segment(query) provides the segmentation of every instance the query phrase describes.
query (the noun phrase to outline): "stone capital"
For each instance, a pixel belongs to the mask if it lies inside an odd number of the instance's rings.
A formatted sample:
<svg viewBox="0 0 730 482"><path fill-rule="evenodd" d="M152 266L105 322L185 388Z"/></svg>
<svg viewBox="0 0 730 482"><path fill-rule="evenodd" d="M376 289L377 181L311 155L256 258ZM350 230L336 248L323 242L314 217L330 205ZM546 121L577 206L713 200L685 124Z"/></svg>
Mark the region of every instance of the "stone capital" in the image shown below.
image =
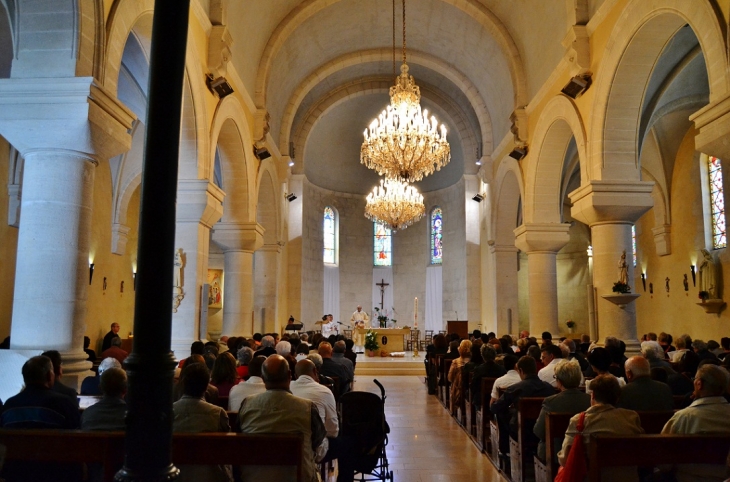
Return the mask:
<svg viewBox="0 0 730 482"><path fill-rule="evenodd" d="M206 180L178 180L177 208L176 222L191 222L200 223L209 228L210 228L221 219L223 212L222 203L225 196L224 192L214 184Z"/></svg>
<svg viewBox="0 0 730 482"><path fill-rule="evenodd" d="M724 159L730 158L730 92L726 96L706 106L690 116L690 120L693 121L698 132L695 138L695 150Z"/></svg>
<svg viewBox="0 0 730 482"><path fill-rule="evenodd" d="M499 245L493 244L489 245L489 249L490 253L510 253L515 254L520 250L516 246L504 245Z"/></svg>
<svg viewBox="0 0 730 482"><path fill-rule="evenodd" d="M25 156L29 151L62 150L83 152L97 159L107 159L127 151L131 146L131 130L136 116L117 99L111 95L91 77L72 77L68 78L13 78L0 80L0 133Z"/></svg>
<svg viewBox="0 0 730 482"><path fill-rule="evenodd" d="M569 242L570 238L569 234L570 224L564 223L528 223L520 226L514 230L516 239L514 244L522 251L528 253L556 253L561 249Z"/></svg>
<svg viewBox="0 0 730 482"><path fill-rule="evenodd" d="M216 225L213 231L213 240L223 248L224 252L231 251L242 251L252 253L260 248L264 245L264 227L256 222L251 222L247 223L220 223Z"/></svg>
<svg viewBox="0 0 730 482"><path fill-rule="evenodd" d="M577 189L569 194L572 203L571 216L589 226L601 224L614 223L634 224L643 214L653 207L654 203L651 193L654 185L652 181L615 181L593 180L588 184Z"/></svg>
<svg viewBox="0 0 730 482"><path fill-rule="evenodd" d="M282 249L285 244L284 242L279 242L275 243L265 244L261 247L257 251L273 253L279 253L283 250Z"/></svg>

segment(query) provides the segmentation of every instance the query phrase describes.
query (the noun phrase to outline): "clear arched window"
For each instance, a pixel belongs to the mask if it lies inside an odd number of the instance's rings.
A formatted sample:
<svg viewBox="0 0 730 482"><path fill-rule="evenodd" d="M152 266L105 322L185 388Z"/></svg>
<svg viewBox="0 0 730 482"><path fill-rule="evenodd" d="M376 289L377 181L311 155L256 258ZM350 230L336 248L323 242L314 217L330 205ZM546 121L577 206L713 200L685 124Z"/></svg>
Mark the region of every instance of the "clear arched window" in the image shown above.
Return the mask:
<svg viewBox="0 0 730 482"><path fill-rule="evenodd" d="M323 223L323 262L327 264L337 265L337 220L336 213L332 207L328 206L324 208Z"/></svg>
<svg viewBox="0 0 730 482"><path fill-rule="evenodd" d="M374 266L392 266L392 234L391 229L379 223L373 223L374 235Z"/></svg>
<svg viewBox="0 0 730 482"><path fill-rule="evenodd" d="M440 207L436 207L431 211L430 222L430 254L431 264L442 264L443 248L442 240L443 232L443 227L442 210Z"/></svg>
<svg viewBox="0 0 730 482"><path fill-rule="evenodd" d="M727 246L726 233L726 222L724 204L723 177L721 160L713 156L708 156L709 187L711 212L712 234L713 249L725 248Z"/></svg>

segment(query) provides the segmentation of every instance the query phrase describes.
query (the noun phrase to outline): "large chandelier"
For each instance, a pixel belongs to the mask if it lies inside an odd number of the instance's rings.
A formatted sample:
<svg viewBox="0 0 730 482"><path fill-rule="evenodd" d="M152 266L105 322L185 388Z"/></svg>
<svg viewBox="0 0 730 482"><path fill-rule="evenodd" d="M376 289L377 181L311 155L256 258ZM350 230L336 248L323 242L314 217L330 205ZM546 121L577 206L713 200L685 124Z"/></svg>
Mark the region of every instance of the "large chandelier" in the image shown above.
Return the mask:
<svg viewBox="0 0 730 482"><path fill-rule="evenodd" d="M395 231L404 229L421 219L426 209L423 203L423 197L416 188L405 182L387 177L385 180L381 179L380 186L376 186L366 199L365 216L372 221L380 223Z"/></svg>
<svg viewBox="0 0 730 482"><path fill-rule="evenodd" d="M411 182L419 181L425 176L439 170L450 161L450 147L446 139L446 128L443 124L439 127L438 122L434 116L429 117L428 110L421 110L420 101L420 89L415 83L413 76L408 74L408 66L406 62L406 37L405 0L403 0L403 61L401 71L389 93L391 101L389 106L365 129L360 158L363 165L376 171L379 175Z"/></svg>

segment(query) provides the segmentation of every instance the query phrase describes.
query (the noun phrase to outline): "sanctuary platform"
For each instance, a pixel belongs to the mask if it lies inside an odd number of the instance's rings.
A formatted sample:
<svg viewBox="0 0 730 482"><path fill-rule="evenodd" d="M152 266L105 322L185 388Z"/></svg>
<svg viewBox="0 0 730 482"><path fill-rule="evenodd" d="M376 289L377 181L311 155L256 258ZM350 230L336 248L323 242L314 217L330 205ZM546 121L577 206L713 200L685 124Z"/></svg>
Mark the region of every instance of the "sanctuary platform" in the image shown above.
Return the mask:
<svg viewBox="0 0 730 482"><path fill-rule="evenodd" d="M380 376L416 376L425 377L425 373L424 358L425 352L419 352L419 358L413 358L412 352L407 352L404 357L369 357L363 354L358 354L355 375Z"/></svg>

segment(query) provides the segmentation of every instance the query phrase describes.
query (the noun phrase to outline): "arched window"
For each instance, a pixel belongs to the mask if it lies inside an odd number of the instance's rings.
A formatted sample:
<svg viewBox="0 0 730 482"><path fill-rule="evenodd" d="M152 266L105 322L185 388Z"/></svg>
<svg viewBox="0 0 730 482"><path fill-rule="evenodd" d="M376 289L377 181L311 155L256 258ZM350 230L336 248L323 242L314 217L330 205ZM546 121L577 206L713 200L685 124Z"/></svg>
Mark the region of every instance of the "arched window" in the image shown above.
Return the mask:
<svg viewBox="0 0 730 482"><path fill-rule="evenodd" d="M431 211L430 224L430 259L431 264L441 264L443 254L442 235L443 227L442 210L440 207L436 207Z"/></svg>
<svg viewBox="0 0 730 482"><path fill-rule="evenodd" d="M335 210L329 206L324 207L323 226L323 262L326 264L337 265L337 218Z"/></svg>
<svg viewBox="0 0 730 482"><path fill-rule="evenodd" d="M632 246L633 262L633 266L636 267L637 263L637 251L636 234L636 230L635 226L632 226Z"/></svg>
<svg viewBox="0 0 730 482"><path fill-rule="evenodd" d="M727 246L726 233L726 222L724 204L723 177L721 160L713 156L708 156L709 186L712 234L712 243L714 249L724 248Z"/></svg>
<svg viewBox="0 0 730 482"><path fill-rule="evenodd" d="M374 266L392 266L392 230L379 223L373 223L374 235Z"/></svg>

